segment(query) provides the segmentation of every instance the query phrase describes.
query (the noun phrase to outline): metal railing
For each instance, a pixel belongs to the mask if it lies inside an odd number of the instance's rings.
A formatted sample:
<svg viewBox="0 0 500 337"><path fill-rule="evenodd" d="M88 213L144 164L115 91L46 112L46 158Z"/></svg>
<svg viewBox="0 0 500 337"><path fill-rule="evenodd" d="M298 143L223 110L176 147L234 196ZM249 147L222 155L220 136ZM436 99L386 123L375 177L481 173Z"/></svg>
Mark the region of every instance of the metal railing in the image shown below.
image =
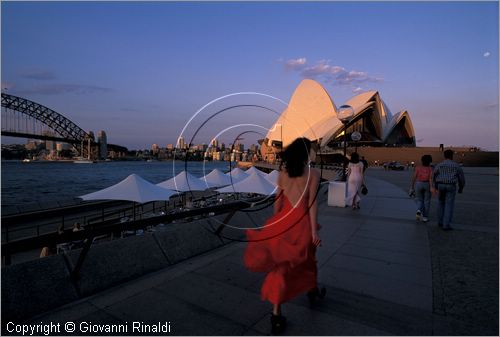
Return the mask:
<svg viewBox="0 0 500 337"><path fill-rule="evenodd" d="M153 206L144 212L137 213L134 220L130 207L126 210L119 210L106 214L108 218L99 216L89 217L82 226L84 230L73 232L72 228L59 229L54 228L50 231L46 232L42 232L38 231L35 235L15 239L11 239L2 243L2 254L5 266L10 264L11 258L10 257L14 254L44 247L53 247L59 244L84 240L91 240L97 236L108 235L115 232L134 231L162 223L169 223L175 220L190 218L203 215L206 216L226 213L237 210L249 207L249 202L258 202L264 198L259 197L248 200L239 200L227 202L216 205L200 208L196 208L188 210L172 209L165 211L163 207L156 207L155 212L165 212L159 215L151 212ZM148 205L146 203L138 206L140 208ZM267 202L272 201L269 197ZM126 221L122 220L126 217Z"/></svg>

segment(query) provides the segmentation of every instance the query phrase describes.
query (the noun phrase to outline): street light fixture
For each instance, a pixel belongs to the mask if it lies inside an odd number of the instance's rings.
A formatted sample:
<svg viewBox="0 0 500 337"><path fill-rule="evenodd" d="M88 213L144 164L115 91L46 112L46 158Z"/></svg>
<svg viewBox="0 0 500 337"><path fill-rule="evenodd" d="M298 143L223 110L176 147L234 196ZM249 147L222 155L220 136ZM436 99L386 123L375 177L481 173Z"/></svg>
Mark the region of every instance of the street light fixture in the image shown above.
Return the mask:
<svg viewBox="0 0 500 337"><path fill-rule="evenodd" d="M355 131L351 134L351 138L355 143L355 151L357 154L358 141L360 141L362 137L361 133L357 131Z"/></svg>
<svg viewBox="0 0 500 337"><path fill-rule="evenodd" d="M345 158L346 160L347 142L347 127L349 123L352 119L354 114L354 109L349 105L343 105L339 107L337 114L338 119L341 121L344 126L344 145L343 162L342 181L346 182L346 163Z"/></svg>

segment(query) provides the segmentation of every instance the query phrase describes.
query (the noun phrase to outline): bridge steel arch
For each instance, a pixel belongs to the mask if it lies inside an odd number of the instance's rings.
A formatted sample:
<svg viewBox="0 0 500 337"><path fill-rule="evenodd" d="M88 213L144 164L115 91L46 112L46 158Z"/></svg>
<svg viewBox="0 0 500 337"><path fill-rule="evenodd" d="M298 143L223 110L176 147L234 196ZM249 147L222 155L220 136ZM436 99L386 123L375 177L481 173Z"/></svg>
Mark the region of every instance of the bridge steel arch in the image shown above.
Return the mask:
<svg viewBox="0 0 500 337"><path fill-rule="evenodd" d="M27 99L5 93L1 93L1 106L13 110L18 111L38 120L52 129L63 138L68 140L72 140L74 143L83 141L89 139L90 135L66 117L47 107Z"/></svg>

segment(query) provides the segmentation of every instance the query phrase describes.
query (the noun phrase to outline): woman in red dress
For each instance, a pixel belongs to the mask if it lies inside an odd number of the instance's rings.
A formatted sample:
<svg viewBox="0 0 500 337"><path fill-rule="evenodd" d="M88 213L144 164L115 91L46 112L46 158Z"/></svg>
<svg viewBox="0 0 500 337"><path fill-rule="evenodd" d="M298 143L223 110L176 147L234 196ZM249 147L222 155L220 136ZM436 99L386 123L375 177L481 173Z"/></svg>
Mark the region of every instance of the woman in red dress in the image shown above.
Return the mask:
<svg viewBox="0 0 500 337"><path fill-rule="evenodd" d="M307 291L311 304L317 298L323 298L326 292L324 288L320 291L317 286L317 270L315 254L315 250L321 243L318 232L320 226L317 222L317 204L316 197L320 176L316 169L311 169L308 165L311 142L306 138L298 138L285 149L282 158L284 167L280 171L278 179L278 187L276 200L274 206L274 215L268 219L261 230L248 230L246 234L249 242L244 255L244 264L250 271L267 273L261 289L261 299L270 301L273 305L271 320L273 334L281 333L286 328L286 319L281 314L281 304Z"/></svg>

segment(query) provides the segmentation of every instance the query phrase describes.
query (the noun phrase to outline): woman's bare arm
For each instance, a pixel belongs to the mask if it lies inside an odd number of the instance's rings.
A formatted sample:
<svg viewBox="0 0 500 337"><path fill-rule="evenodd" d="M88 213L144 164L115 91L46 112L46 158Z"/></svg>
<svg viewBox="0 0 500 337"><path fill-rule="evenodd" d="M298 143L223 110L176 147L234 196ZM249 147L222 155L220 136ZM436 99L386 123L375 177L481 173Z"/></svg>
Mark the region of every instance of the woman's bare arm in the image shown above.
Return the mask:
<svg viewBox="0 0 500 337"><path fill-rule="evenodd" d="M310 169L310 175L309 180L310 178L308 189L309 211L312 239L314 245L319 246L321 241L318 235L318 231L319 227L317 221L317 198L316 196L319 183L319 176L318 172L314 169Z"/></svg>

